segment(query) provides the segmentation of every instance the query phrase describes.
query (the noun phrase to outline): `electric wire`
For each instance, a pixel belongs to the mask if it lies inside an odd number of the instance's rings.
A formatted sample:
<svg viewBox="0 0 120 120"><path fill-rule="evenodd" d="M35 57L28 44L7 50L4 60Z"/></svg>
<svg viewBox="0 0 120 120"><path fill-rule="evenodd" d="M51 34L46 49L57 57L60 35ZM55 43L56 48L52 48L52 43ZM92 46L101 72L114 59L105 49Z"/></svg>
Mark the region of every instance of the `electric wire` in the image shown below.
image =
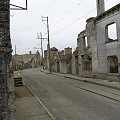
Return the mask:
<svg viewBox="0 0 120 120"><path fill-rule="evenodd" d="M55 4L56 0L53 0L48 6L45 11L45 12L49 10L53 4L54 2Z"/></svg>
<svg viewBox="0 0 120 120"><path fill-rule="evenodd" d="M95 10L97 9L97 7L93 9L92 10L85 14L81 17L78 18L70 24L61 29L53 34L54 36L57 35L57 34L62 32L68 28L81 19L85 17L91 13ZM106 0L105 3L109 1L110 0Z"/></svg>
<svg viewBox="0 0 120 120"><path fill-rule="evenodd" d="M73 10L77 9L77 7L81 5L83 1L81 2L75 6L70 10L65 14L67 15L65 15L58 20L53 26L55 27L68 16L73 12Z"/></svg>

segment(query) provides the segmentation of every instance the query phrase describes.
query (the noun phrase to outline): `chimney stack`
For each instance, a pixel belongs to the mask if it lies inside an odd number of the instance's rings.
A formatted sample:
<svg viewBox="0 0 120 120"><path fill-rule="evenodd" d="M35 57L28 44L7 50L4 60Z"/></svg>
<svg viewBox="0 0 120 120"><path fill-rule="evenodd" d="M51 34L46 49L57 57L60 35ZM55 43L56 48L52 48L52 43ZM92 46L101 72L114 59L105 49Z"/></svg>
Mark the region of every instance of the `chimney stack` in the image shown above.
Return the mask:
<svg viewBox="0 0 120 120"><path fill-rule="evenodd" d="M104 0L96 0L97 8L97 16L98 16L104 12L105 12L105 5Z"/></svg>
<svg viewBox="0 0 120 120"><path fill-rule="evenodd" d="M32 51L29 51L30 56L32 53Z"/></svg>

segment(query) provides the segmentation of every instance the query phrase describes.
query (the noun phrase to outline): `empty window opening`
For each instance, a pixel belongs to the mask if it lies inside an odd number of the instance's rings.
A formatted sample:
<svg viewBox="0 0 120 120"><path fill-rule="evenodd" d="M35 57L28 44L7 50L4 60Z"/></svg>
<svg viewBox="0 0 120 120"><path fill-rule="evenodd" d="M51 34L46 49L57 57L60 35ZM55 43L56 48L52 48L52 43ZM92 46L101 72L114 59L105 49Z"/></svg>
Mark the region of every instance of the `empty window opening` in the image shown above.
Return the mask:
<svg viewBox="0 0 120 120"><path fill-rule="evenodd" d="M117 30L116 23L113 23L107 26L107 31L108 35L107 35L109 40L117 40Z"/></svg>
<svg viewBox="0 0 120 120"><path fill-rule="evenodd" d="M84 38L85 43L85 47L88 47L88 40L86 35Z"/></svg>
<svg viewBox="0 0 120 120"><path fill-rule="evenodd" d="M60 64L61 63L57 62L57 72L60 72Z"/></svg>
<svg viewBox="0 0 120 120"><path fill-rule="evenodd" d="M111 73L118 73L118 57L116 56L108 56L108 72Z"/></svg>
<svg viewBox="0 0 120 120"><path fill-rule="evenodd" d="M98 8L100 4L100 0L98 0Z"/></svg>

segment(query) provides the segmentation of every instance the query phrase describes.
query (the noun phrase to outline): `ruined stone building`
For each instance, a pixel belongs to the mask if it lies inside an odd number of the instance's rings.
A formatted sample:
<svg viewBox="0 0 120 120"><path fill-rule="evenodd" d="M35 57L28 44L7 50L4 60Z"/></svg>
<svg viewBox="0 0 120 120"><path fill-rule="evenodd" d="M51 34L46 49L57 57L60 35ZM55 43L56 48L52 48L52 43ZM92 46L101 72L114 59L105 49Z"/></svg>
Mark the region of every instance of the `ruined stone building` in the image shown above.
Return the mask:
<svg viewBox="0 0 120 120"><path fill-rule="evenodd" d="M50 50L51 62L51 71L55 72L56 70L56 65L55 67L57 57L58 49L54 47L53 46Z"/></svg>
<svg viewBox="0 0 120 120"><path fill-rule="evenodd" d="M78 61L79 67L79 75L90 76L91 76L91 72L94 71L95 61L94 63L95 59L95 54L93 54L95 49L96 43L95 32L96 34L95 29L94 22L94 18L91 18L87 20L86 30L82 31L78 36L77 42L78 48L78 58L77 56L79 63Z"/></svg>
<svg viewBox="0 0 120 120"><path fill-rule="evenodd" d="M104 79L110 79L119 80L120 70L120 3L106 11L105 10L105 4L104 0L96 0L97 6L97 15L96 17L92 17L86 20L86 26L85 30L84 30L78 34L77 42L77 46L76 50L75 50L72 55L72 49L70 48L66 48L61 51L57 51L59 50L55 48L51 48L51 63L52 71L57 72L82 76L89 77L96 77ZM44 52L45 56L44 61L46 70L48 67L48 55L47 51Z"/></svg>
<svg viewBox="0 0 120 120"><path fill-rule="evenodd" d="M54 47L53 46L50 50L51 60L51 70L54 72L66 73L66 74L70 73L68 74L72 73L71 63L72 57L72 48L68 48L70 47L63 49L65 50L59 51L58 50L58 49ZM46 49L44 52L44 63L45 69L48 69L48 53Z"/></svg>
<svg viewBox="0 0 120 120"><path fill-rule="evenodd" d="M111 74L112 75L117 75L115 76L120 75L120 3L112 8L102 13L98 16L97 16L95 20L96 22L96 28L97 34L96 32L97 40L97 47L98 53L97 51L98 61L98 72L101 73L110 75L108 76L109 78Z"/></svg>
<svg viewBox="0 0 120 120"><path fill-rule="evenodd" d="M77 73L82 76L99 77L107 79L119 79L120 71L120 4L117 5L110 9L106 11L105 10L104 0L97 0L97 17L91 18L89 18L86 22L86 29L79 34L78 37L77 42L78 50L78 54L75 58L75 56L72 58L76 59L79 67L79 69L77 68L74 69L78 69ZM75 67L75 63L74 61L74 65ZM74 74L76 74L75 71Z"/></svg>
<svg viewBox="0 0 120 120"><path fill-rule="evenodd" d="M14 106L13 102L14 96L14 86L12 77L12 73L10 73L9 66L12 57L11 53L12 53L11 41L10 36L10 13L9 0L0 0L0 120L14 120Z"/></svg>
<svg viewBox="0 0 120 120"><path fill-rule="evenodd" d="M67 74L71 74L72 72L72 64L71 66L72 62L72 48L67 47L69 48L64 48L64 50L60 51L57 52L57 56L56 57L54 66L55 70L54 72L62 73Z"/></svg>
<svg viewBox="0 0 120 120"><path fill-rule="evenodd" d="M50 56L51 60L51 70L54 71L55 71L55 59L57 58L57 54L58 50L56 47L52 47L50 50L50 54L51 58ZM49 65L48 61L49 63L48 58L48 50L45 50L44 53L44 68L48 70L49 66L48 68Z"/></svg>
<svg viewBox="0 0 120 120"><path fill-rule="evenodd" d="M14 71L19 70L28 69L26 68L31 68L40 67L41 63L41 57L39 51L36 52L36 54L32 54L30 50L29 54L19 55L17 55L17 54L13 56L12 61L11 65L12 63L12 67Z"/></svg>
<svg viewBox="0 0 120 120"><path fill-rule="evenodd" d="M56 60L58 56L58 49L56 47L52 47L50 50L50 56L51 60L49 61L51 61L50 66L51 64L51 71L56 72L56 68L57 70L56 65ZM44 53L44 68L48 70L48 64L49 66L48 61L48 50L45 50Z"/></svg>

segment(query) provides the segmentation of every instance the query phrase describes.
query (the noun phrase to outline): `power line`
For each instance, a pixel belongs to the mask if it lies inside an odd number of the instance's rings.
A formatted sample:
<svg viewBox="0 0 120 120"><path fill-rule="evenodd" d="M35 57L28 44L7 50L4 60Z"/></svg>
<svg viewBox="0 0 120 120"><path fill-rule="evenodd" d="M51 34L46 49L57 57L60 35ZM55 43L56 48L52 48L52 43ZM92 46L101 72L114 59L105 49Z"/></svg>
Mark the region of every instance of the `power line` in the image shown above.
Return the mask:
<svg viewBox="0 0 120 120"><path fill-rule="evenodd" d="M82 16L83 17L78 18L70 24L60 30L53 35L55 35L61 32L63 32L63 31L71 26L79 20L83 18L94 11L95 10L97 9L95 7L94 9Z"/></svg>
<svg viewBox="0 0 120 120"><path fill-rule="evenodd" d="M45 12L49 10L53 4L54 2L55 4L56 0L53 0L48 6L46 10L45 11Z"/></svg>
<svg viewBox="0 0 120 120"><path fill-rule="evenodd" d="M60 20L56 21L58 22L53 25L55 27L56 26L68 16L74 11L72 10L74 10L79 6L80 6L83 1L81 2L75 6L69 11L67 12L65 16L61 17Z"/></svg>
<svg viewBox="0 0 120 120"><path fill-rule="evenodd" d="M95 9L96 11L97 7L93 9L92 10L85 14L81 17L78 18L70 24L61 29L57 32L53 35L55 35L61 32L63 32L63 31L71 26L79 20L83 18L94 11ZM105 3L109 1L110 0L106 0Z"/></svg>

